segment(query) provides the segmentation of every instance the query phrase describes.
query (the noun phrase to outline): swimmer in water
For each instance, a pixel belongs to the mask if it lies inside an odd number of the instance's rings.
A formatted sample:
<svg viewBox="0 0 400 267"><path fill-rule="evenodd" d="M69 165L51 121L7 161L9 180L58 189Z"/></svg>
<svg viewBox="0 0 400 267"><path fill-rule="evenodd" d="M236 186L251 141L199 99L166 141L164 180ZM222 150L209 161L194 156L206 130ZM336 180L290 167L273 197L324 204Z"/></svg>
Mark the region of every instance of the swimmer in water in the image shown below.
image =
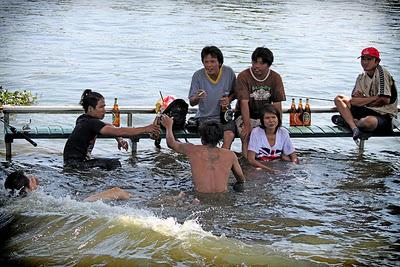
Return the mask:
<svg viewBox="0 0 400 267"><path fill-rule="evenodd" d="M227 149L217 147L217 144L223 139L224 133L222 125L217 121L212 120L206 121L200 126L199 131L201 138L202 145L197 145L186 143L181 143L175 139L172 129L173 123L173 119L164 113L161 118L161 123L166 129L166 135L167 145L172 149L187 156L190 162L194 186L197 193L222 193L228 191L228 182L231 171L237 180L234 186L234 191L243 191L243 186L245 178L235 153Z"/></svg>
<svg viewBox="0 0 400 267"><path fill-rule="evenodd" d="M28 192L34 191L38 188L39 184L39 179L34 176L29 176L25 175L23 171L15 171L10 174L7 177L4 184L5 188L9 190L11 196L19 196L23 197L27 196ZM84 201L92 202L99 200L127 200L132 196L127 192L119 187L115 187L110 189L90 196L84 199Z"/></svg>

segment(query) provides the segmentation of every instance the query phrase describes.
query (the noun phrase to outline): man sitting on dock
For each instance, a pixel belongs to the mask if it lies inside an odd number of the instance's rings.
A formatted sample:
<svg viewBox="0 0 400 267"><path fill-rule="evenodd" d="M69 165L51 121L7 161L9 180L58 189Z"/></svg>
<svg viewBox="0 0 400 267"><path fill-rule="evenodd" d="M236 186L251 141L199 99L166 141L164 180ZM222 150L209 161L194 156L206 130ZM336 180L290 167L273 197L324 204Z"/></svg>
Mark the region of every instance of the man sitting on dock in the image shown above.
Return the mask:
<svg viewBox="0 0 400 267"><path fill-rule="evenodd" d="M199 132L201 139L202 145L197 145L176 141L172 129L173 119L164 114L161 119L161 123L166 129L166 135L167 145L174 150L189 157L195 190L199 193L221 193L227 191L228 179L231 170L237 181L234 186L234 190L239 191L243 191L244 176L235 153L227 149L217 147L217 144L223 139L224 133L222 125L218 122L213 120L203 122L199 128Z"/></svg>
<svg viewBox="0 0 400 267"><path fill-rule="evenodd" d="M350 128L353 132L353 139L356 141L362 137L363 132L384 133L392 132L392 118L397 116L397 91L394 80L388 71L380 65L380 55L378 50L373 47L369 47L362 50L361 55L361 65L365 73L358 75L352 94L351 98L341 95L335 97L335 104L340 114L332 116L332 122L337 125Z"/></svg>
<svg viewBox="0 0 400 267"><path fill-rule="evenodd" d="M234 90L236 78L234 71L229 66L223 65L224 61L223 55L220 49L215 46L205 46L201 52L201 59L204 67L196 71L193 75L188 98L191 106L199 106L195 117L200 125L205 121L212 119L219 121L222 123L224 129L223 148L230 149L232 143L235 137L236 127L234 121L221 121L220 114L222 107L228 107L234 98Z"/></svg>
<svg viewBox="0 0 400 267"><path fill-rule="evenodd" d="M243 156L247 158L248 146L251 130L261 124L260 123L259 118L265 104L273 104L282 115L282 106L281 102L286 100L284 86L280 74L270 68L274 60L273 54L271 50L265 47L259 47L254 50L251 56L252 63L251 67L246 69L239 73L236 82L235 93L238 100L235 114L237 129L242 141L242 150Z"/></svg>

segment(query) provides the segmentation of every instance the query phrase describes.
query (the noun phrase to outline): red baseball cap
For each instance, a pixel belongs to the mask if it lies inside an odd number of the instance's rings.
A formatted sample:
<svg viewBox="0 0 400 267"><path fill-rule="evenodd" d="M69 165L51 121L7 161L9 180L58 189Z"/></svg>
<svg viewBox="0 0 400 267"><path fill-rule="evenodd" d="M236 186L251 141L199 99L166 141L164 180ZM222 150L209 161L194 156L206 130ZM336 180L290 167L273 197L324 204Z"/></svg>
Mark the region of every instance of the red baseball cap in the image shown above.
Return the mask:
<svg viewBox="0 0 400 267"><path fill-rule="evenodd" d="M366 47L368 48L364 48L361 52L361 56L357 57L360 58L362 56L368 55L374 57L378 59L380 59L380 54L378 50L376 48L372 47Z"/></svg>

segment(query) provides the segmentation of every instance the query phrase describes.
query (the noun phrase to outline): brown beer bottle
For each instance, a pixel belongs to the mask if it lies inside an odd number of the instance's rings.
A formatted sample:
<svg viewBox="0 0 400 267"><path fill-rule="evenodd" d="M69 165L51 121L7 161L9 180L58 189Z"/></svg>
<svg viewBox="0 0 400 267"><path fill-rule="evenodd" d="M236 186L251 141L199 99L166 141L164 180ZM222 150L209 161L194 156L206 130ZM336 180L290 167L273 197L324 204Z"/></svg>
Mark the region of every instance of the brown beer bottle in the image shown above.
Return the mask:
<svg viewBox="0 0 400 267"><path fill-rule="evenodd" d="M303 113L304 109L303 111L302 99L300 97L298 107L296 111L295 118L295 125L297 126L301 126L303 125L302 116L303 118Z"/></svg>
<svg viewBox="0 0 400 267"><path fill-rule="evenodd" d="M120 112L117 99L116 97L114 100L114 103L112 111L112 124L116 127L120 127Z"/></svg>
<svg viewBox="0 0 400 267"><path fill-rule="evenodd" d="M306 102L303 114L303 119L302 119L304 127L305 126L310 126L311 124L311 110L309 100L309 98L306 98Z"/></svg>
<svg viewBox="0 0 400 267"><path fill-rule="evenodd" d="M296 125L295 122L296 107L295 102L295 98L292 98L292 101L290 111L290 126L294 126Z"/></svg>

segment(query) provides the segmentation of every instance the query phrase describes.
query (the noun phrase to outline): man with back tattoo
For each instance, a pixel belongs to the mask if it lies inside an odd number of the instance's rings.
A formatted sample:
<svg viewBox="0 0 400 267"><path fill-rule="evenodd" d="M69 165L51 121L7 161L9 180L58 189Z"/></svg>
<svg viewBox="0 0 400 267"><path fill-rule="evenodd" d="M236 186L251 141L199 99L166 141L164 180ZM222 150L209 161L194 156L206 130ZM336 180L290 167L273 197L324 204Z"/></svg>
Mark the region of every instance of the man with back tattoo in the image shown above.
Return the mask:
<svg viewBox="0 0 400 267"><path fill-rule="evenodd" d="M243 191L244 176L235 153L227 149L217 147L218 143L222 141L224 134L223 128L221 124L214 120L205 121L199 128L199 132L201 139L202 145L196 145L188 143L183 143L176 141L172 131L173 119L166 115L162 115L161 122L166 129L166 135L167 145L174 150L187 156L190 162L194 186L197 193L219 193L226 192L227 190L230 171L232 171L236 179L236 182L233 187L235 191Z"/></svg>

